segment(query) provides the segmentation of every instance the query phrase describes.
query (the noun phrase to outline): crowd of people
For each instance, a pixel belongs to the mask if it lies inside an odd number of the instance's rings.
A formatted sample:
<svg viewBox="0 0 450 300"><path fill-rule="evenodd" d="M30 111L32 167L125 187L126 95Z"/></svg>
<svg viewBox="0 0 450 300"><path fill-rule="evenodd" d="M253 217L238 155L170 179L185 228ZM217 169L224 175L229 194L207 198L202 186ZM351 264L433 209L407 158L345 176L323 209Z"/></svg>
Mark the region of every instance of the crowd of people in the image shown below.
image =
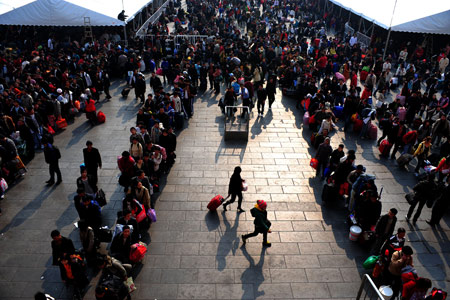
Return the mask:
<svg viewBox="0 0 450 300"><path fill-rule="evenodd" d="M153 194L159 192L159 178L168 171L175 160L176 138L173 129L183 130L185 120L194 116L193 102L196 94L210 89L219 95L225 86L226 91L220 103L221 107L241 104L249 106L257 105L258 118L264 118L266 99L270 111L277 92L295 96L298 108L303 110L304 130L311 129L311 143L317 150L317 176L327 180L323 194L324 203L344 197L350 214L350 222L360 225L364 232L372 232L373 254L385 251L395 227L395 208L382 217L381 191L362 165L356 165L355 150L345 150L343 143L336 150L331 147L332 133L342 124L345 131L352 127L361 139L378 139L378 127L383 135L377 140L382 155L396 159L402 168L417 157L416 173L420 181L415 188L408 221L417 205L414 223L427 202L421 193L430 188L436 191L431 224L436 226L448 206L446 192L450 167L450 124L447 118L449 111L450 76L447 71L449 47L442 49L433 57L426 57L423 48L407 46L391 50L383 56L375 38L370 46L361 46L356 36L344 31L344 21L339 17L322 11L317 2L302 0L239 1L235 0L213 1L188 0L187 12L170 5L168 13L146 31L154 37L144 40L132 39L127 47L114 42L106 35L92 43L60 43L51 36L44 45L28 40L16 50L4 49L0 58L1 101L0 140L3 178L14 178L22 167L21 159L32 159L35 151L43 148L49 159L51 177L48 184L62 182L53 144L53 133L82 110L91 122L96 123L95 104L104 95L109 100L110 75L126 78L128 86L121 92L124 98L134 88L136 100L142 104L137 115L136 126L130 129L130 147L117 159L121 175L119 182L125 193L123 208L116 223L122 225L112 239L109 255L98 259L97 246L105 232L101 228L101 195L97 186L97 168L101 166L100 154L93 149L91 141L87 143L85 163L81 168L75 205L80 216L79 226L86 260L99 268L120 269L110 272L124 280L130 275L130 251L143 245L138 243L147 230L154 213ZM84 260L58 232L51 233L55 246L54 262L60 265L62 278L76 282L77 288L85 285ZM386 278L399 290L399 272L412 264L410 247L390 252L387 261L403 260L403 264L395 264L396 270L386 265ZM190 40L176 40L168 34L168 21L175 22L174 34L203 35L209 37ZM150 72L150 89L146 87L145 72ZM391 91L400 91L390 104ZM98 299L106 293L99 284ZM332 38L329 34L331 29L336 33ZM436 183L434 173L439 175Z"/></svg>

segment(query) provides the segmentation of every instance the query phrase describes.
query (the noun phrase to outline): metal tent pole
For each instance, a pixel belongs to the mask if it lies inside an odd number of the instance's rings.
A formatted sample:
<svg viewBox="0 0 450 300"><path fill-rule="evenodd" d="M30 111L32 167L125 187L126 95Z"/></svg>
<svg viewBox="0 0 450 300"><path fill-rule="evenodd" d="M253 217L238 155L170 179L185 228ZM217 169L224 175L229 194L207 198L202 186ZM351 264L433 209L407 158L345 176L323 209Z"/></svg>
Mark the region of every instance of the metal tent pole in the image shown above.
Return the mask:
<svg viewBox="0 0 450 300"><path fill-rule="evenodd" d="M389 28L388 34L384 51L383 56L383 61L385 58L389 42L391 31L393 19L394 16L397 3L397 0L395 0L394 6L392 14L390 23Z"/></svg>
<svg viewBox="0 0 450 300"><path fill-rule="evenodd" d="M385 45L385 46L383 54L383 61L385 58L388 47L390 36L391 32L391 28L389 28L389 29L386 42Z"/></svg>

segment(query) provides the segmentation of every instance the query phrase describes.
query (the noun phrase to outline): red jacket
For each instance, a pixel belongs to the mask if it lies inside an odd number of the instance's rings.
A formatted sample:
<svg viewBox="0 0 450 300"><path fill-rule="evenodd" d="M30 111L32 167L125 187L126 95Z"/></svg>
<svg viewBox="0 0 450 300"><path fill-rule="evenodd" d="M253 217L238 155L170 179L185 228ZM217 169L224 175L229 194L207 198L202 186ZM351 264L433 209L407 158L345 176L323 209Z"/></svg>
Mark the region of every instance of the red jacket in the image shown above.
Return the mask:
<svg viewBox="0 0 450 300"><path fill-rule="evenodd" d="M416 130L412 130L405 134L402 139L405 144L409 144L415 142L417 138L418 135Z"/></svg>
<svg viewBox="0 0 450 300"><path fill-rule="evenodd" d="M121 172L130 177L133 177L134 173L134 168L135 162L133 158L130 156L127 161L127 159L121 156L121 157L118 158L118 166Z"/></svg>
<svg viewBox="0 0 450 300"><path fill-rule="evenodd" d="M409 272L407 273L402 273L401 278L403 283L402 296L402 300L409 300L413 294L415 290L416 284L416 280L419 278L413 272Z"/></svg>

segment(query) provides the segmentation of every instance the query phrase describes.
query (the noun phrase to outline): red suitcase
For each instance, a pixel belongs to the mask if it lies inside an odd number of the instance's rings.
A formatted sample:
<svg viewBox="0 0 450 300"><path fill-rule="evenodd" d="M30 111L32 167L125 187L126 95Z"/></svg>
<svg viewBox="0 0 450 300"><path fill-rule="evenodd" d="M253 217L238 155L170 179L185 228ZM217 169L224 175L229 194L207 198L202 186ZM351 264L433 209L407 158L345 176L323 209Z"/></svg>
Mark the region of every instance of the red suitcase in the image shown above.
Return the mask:
<svg viewBox="0 0 450 300"><path fill-rule="evenodd" d="M216 195L218 196L213 197L207 206L207 208L211 211L216 211L217 208L224 202L224 198L220 195Z"/></svg>
<svg viewBox="0 0 450 300"><path fill-rule="evenodd" d="M387 157L388 156L389 156L390 151L393 145L386 139L380 143L379 150L381 154L382 155Z"/></svg>
<svg viewBox="0 0 450 300"><path fill-rule="evenodd" d="M370 124L369 127L368 134L370 139L375 140L377 139L377 128L374 124Z"/></svg>
<svg viewBox="0 0 450 300"><path fill-rule="evenodd" d="M356 119L353 126L353 131L357 133L358 133L362 130L363 124L363 120L357 119Z"/></svg>

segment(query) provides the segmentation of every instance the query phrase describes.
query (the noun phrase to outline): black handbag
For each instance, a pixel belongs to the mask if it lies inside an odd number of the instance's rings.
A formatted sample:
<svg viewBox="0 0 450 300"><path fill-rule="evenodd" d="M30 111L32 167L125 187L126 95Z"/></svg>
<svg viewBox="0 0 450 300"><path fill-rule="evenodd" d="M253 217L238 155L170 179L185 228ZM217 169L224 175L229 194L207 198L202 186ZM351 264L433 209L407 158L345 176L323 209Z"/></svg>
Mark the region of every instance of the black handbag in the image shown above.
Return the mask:
<svg viewBox="0 0 450 300"><path fill-rule="evenodd" d="M102 207L106 205L107 203L105 194L103 190L101 189L100 188L97 192L96 196L96 200L98 204Z"/></svg>
<svg viewBox="0 0 450 300"><path fill-rule="evenodd" d="M411 192L405 195L405 199L407 200L408 204L413 205L415 202L415 193L413 192Z"/></svg>
<svg viewBox="0 0 450 300"><path fill-rule="evenodd" d="M111 230L104 228L100 228L98 231L98 238L99 242L104 242L108 243L111 242L113 235Z"/></svg>

